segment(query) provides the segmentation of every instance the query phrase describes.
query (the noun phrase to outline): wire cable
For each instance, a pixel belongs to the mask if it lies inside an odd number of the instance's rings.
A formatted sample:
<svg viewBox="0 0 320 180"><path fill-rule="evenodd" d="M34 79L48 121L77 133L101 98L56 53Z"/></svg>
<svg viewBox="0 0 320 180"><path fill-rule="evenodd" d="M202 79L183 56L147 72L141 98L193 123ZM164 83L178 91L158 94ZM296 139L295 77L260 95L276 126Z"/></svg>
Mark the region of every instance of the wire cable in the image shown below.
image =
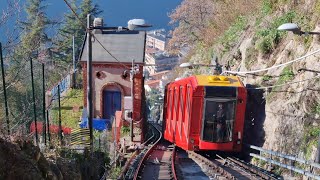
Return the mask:
<svg viewBox="0 0 320 180"><path fill-rule="evenodd" d="M298 83L312 80L320 78L320 75L317 75L317 76L310 78L298 81L294 81L290 82L277 85L267 86L260 87L256 88L245 88L248 89L264 89L276 87L281 87L287 85L294 84Z"/></svg>
<svg viewBox="0 0 320 180"><path fill-rule="evenodd" d="M222 74L226 73L237 74L243 74L254 73L266 71L271 69L278 68L282 66L283 66L299 61L304 59L315 54L319 53L320 51L320 49L317 50L309 54L307 54L303 56L288 62L281 64L266 68L257 70L247 71L237 72L239 71L226 71L222 72Z"/></svg>
<svg viewBox="0 0 320 180"><path fill-rule="evenodd" d="M67 5L69 8L80 22L81 26L83 26L83 27L86 31L86 32L91 34L92 36L100 45L106 52L120 64L124 67L128 69L130 69L130 67L124 64L120 61L111 53L106 48L98 39L82 22L79 16L78 15L68 2L67 0L63 0Z"/></svg>

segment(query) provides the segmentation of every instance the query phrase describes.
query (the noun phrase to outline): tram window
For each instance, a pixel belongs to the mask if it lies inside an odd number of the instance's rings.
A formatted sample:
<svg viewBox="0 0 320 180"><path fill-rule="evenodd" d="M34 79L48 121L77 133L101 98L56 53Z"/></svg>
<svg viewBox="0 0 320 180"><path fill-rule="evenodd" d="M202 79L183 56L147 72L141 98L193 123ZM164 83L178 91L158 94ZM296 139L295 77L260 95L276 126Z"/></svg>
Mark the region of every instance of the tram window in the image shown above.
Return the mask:
<svg viewBox="0 0 320 180"><path fill-rule="evenodd" d="M204 122L203 120L204 125L202 134L203 140L213 142L228 142L232 141L232 135L235 116L235 107L236 101L234 100L230 100L222 102L218 101L210 100L206 100L204 116Z"/></svg>

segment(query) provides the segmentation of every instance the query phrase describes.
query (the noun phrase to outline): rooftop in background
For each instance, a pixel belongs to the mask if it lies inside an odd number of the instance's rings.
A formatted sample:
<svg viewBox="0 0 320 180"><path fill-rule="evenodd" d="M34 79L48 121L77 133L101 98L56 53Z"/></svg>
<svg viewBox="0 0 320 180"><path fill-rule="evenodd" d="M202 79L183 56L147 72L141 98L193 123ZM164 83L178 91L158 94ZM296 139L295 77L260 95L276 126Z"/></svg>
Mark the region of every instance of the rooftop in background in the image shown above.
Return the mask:
<svg viewBox="0 0 320 180"><path fill-rule="evenodd" d="M166 38L170 38L169 37L166 32L165 29L160 29L156 30L148 31L147 34L148 36L159 39L159 40L166 41Z"/></svg>

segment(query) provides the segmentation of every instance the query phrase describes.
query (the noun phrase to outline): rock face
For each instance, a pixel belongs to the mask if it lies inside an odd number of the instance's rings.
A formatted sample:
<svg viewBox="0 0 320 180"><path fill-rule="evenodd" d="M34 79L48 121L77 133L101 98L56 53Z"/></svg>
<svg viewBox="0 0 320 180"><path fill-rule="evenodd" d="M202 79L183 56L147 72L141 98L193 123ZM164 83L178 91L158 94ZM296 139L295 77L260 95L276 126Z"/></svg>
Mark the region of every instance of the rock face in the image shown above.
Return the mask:
<svg viewBox="0 0 320 180"><path fill-rule="evenodd" d="M44 166L40 168L38 166L40 150L29 143L22 143L21 146L7 142L0 138L0 179L21 179L22 176L25 179L45 179L46 175L50 170Z"/></svg>
<svg viewBox="0 0 320 180"><path fill-rule="evenodd" d="M305 39L301 37L295 37L290 33L284 37L276 47L269 54L263 54L257 51L256 45L252 42L256 35L245 31L255 32L253 25L243 32L247 36L233 49L238 49L241 55L240 61L237 61L232 70L247 71L261 69L278 65L297 59L297 61L291 64L252 75L247 75L242 80L247 84L249 95L247 111L247 127L249 131L246 136L248 143L264 146L264 148L298 156L310 160L315 160L315 155L317 144L317 135L320 131L320 127L319 110L315 111L316 107L320 108L320 51L314 54L300 59L299 58L314 52L320 49L320 42L318 37L310 37L311 40L309 45L304 44ZM221 61L222 63L229 61L230 55L223 55ZM320 31L320 25L316 24L314 31ZM260 90L254 89L254 87L267 87ZM257 52L252 55L252 49ZM312 2L308 1L309 5ZM272 87L275 85L279 87Z"/></svg>
<svg viewBox="0 0 320 180"><path fill-rule="evenodd" d="M88 153L83 155L81 154L72 154L73 157L63 157L55 155L45 158L45 156L41 153L39 148L35 146L30 142L25 142L12 143L4 140L0 138L0 179L24 179L29 180L47 179L51 180L74 179L80 180L83 179L100 179L104 172L104 164L106 159L104 153L96 152L91 156ZM59 154L63 156L63 153Z"/></svg>
<svg viewBox="0 0 320 180"><path fill-rule="evenodd" d="M299 36L289 32L281 32L277 31L277 27L283 23L292 22L300 23L302 30L306 30L320 32L320 23L319 18L320 8L320 2L315 0L300 1L263 1L259 11L254 14L246 14L247 22L246 27L235 33L237 37L235 42L230 43L228 37L227 33L221 37L223 40L232 45L227 48L222 48L224 42L219 41L208 49L196 47L195 53L191 56L190 61L196 63L208 61L208 57L212 52L219 57L219 63L225 65L230 65L232 71L250 71L263 69L287 63L294 60L294 62L280 67L268 69L267 71L246 74L241 78L248 88L248 103L246 115L246 132L245 136L247 143L261 146L267 149L281 152L309 160L315 160L320 130L320 45L319 36ZM266 14L261 13L261 9L266 8L266 2L270 2L270 11ZM193 73L204 73L211 74L212 70L207 70L195 69Z"/></svg>

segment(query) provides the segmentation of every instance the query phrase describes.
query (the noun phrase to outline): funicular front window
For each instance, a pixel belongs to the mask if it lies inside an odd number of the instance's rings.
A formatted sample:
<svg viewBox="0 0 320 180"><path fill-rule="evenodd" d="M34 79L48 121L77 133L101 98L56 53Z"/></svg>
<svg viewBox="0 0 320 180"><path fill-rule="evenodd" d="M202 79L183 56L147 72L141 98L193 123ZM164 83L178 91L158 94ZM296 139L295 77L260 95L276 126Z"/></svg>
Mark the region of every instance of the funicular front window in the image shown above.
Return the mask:
<svg viewBox="0 0 320 180"><path fill-rule="evenodd" d="M236 102L235 100L223 99L217 99L211 98L205 100L205 105L204 118L203 125L202 138L204 141L215 142L228 142L232 141L232 135L234 123L235 115L235 108Z"/></svg>

